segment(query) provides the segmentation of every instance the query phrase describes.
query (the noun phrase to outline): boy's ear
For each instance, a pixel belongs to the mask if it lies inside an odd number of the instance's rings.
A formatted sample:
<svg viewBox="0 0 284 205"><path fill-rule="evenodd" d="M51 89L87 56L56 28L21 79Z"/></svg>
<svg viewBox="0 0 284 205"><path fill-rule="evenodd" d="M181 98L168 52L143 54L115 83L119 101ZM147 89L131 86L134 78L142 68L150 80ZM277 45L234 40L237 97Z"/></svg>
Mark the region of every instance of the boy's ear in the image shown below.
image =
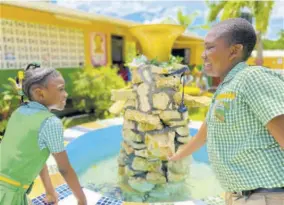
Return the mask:
<svg viewBox="0 0 284 205"><path fill-rule="evenodd" d="M243 45L239 44L237 44L232 46L231 45L230 52L230 57L228 58L233 59L237 57L243 52Z"/></svg>

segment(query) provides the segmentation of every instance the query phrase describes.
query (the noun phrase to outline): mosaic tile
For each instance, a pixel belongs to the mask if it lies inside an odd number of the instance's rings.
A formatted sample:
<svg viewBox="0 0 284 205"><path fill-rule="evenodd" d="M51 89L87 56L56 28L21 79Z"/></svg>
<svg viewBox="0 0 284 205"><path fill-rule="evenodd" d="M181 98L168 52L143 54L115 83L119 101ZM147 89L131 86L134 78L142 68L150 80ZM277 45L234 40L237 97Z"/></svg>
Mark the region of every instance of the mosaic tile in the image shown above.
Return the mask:
<svg viewBox="0 0 284 205"><path fill-rule="evenodd" d="M41 180L39 176L38 178L35 179L33 188L31 192L28 196L31 199L33 199L45 193L45 190ZM65 180L64 179L59 173L53 174L52 173L53 170L51 170L50 172L49 170L51 180L54 187L57 187L63 184L65 184Z"/></svg>
<svg viewBox="0 0 284 205"><path fill-rule="evenodd" d="M201 200L204 202L208 205L225 205L225 200L221 197L217 197L218 196L214 197L209 197L205 199Z"/></svg>
<svg viewBox="0 0 284 205"><path fill-rule="evenodd" d="M87 132L84 132L72 129L73 128L68 128L70 129L66 129L64 132L64 138L70 137L72 140L72 138L74 139L86 133Z"/></svg>
<svg viewBox="0 0 284 205"><path fill-rule="evenodd" d="M70 189L67 184L64 184L60 186L55 189L58 195L58 197L59 201L60 201L66 198L72 194L71 190ZM43 194L39 196L33 199L32 198L32 203L35 205L50 205L53 203L46 203L44 202L45 196L45 194Z"/></svg>
<svg viewBox="0 0 284 205"><path fill-rule="evenodd" d="M76 126L71 128L73 130L75 130L83 132L88 132L92 131L92 129L80 126Z"/></svg>
<svg viewBox="0 0 284 205"><path fill-rule="evenodd" d="M64 146L66 147L69 143L67 140L66 142L64 138Z"/></svg>
<svg viewBox="0 0 284 205"><path fill-rule="evenodd" d="M115 184L107 183L98 185L93 183L89 183L84 187L98 193L99 193L103 195L106 197L108 197L119 200L123 200L122 192L120 188Z"/></svg>
<svg viewBox="0 0 284 205"><path fill-rule="evenodd" d="M92 121L94 122L85 123L80 125L82 127L88 128L91 129L97 129L105 127L106 126L104 126L100 124L96 121Z"/></svg>
<svg viewBox="0 0 284 205"><path fill-rule="evenodd" d="M73 137L64 137L64 141L66 141L68 143L77 138Z"/></svg>
<svg viewBox="0 0 284 205"><path fill-rule="evenodd" d="M119 200L106 197L102 197L96 204L97 205L122 205L123 201Z"/></svg>

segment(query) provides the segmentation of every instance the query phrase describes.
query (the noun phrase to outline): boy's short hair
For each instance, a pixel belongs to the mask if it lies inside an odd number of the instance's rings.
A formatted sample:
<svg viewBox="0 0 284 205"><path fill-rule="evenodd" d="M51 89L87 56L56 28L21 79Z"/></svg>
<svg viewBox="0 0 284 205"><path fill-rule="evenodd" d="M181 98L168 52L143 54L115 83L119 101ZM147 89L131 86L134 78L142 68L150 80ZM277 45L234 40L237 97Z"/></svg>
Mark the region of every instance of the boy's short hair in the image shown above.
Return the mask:
<svg viewBox="0 0 284 205"><path fill-rule="evenodd" d="M231 45L235 44L239 44L243 45L243 60L247 60L250 56L255 46L257 37L254 29L251 23L246 20L242 18L233 18L231 19L225 20L215 25L214 28L219 30L221 32L221 36L219 37L225 37L228 42Z"/></svg>

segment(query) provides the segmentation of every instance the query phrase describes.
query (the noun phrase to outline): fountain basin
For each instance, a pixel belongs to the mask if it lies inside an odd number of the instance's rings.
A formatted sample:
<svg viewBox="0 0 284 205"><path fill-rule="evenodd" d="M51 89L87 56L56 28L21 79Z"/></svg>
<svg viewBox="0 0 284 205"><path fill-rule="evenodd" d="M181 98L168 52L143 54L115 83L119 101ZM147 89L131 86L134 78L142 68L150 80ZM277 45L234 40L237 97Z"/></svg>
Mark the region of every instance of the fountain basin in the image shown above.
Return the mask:
<svg viewBox="0 0 284 205"><path fill-rule="evenodd" d="M159 193L154 197L144 198L134 194L124 193L120 188L118 184L118 170L117 159L120 149L120 144L123 140L122 133L121 134L122 126L120 125L115 125L107 128L103 128L89 132L70 142L66 148L71 164L80 177L80 180L84 187L100 193L105 196L118 199L123 201L146 202L161 202L168 201L175 202L179 201L196 200L220 194L222 191L209 165L206 147L205 146L192 155L192 159L188 161L188 163L190 170L190 174L185 184L189 191L181 194L180 196L172 197L167 198L163 190L163 196L159 197ZM193 128L189 129L191 136L195 135L198 129Z"/></svg>

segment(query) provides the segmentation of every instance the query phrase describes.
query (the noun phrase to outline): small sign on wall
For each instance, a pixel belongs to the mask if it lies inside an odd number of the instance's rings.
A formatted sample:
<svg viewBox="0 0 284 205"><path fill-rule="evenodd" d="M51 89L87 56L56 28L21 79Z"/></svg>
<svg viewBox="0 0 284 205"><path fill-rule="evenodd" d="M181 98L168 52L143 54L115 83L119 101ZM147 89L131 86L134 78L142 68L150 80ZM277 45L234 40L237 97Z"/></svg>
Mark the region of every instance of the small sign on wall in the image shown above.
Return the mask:
<svg viewBox="0 0 284 205"><path fill-rule="evenodd" d="M93 66L102 66L107 64L107 60L106 41L106 36L104 33L100 33L94 32L90 34L91 48L90 55L91 53L91 61Z"/></svg>

